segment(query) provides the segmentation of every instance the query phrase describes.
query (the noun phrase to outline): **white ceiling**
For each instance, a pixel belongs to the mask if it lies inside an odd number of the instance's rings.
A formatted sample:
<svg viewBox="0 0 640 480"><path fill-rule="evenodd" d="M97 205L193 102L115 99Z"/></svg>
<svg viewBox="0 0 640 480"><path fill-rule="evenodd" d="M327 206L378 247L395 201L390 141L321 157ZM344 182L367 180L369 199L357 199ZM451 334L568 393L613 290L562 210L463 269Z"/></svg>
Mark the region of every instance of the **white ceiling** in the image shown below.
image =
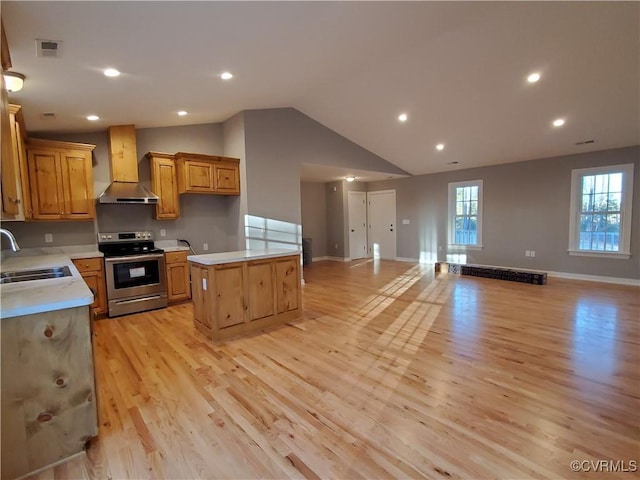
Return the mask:
<svg viewBox="0 0 640 480"><path fill-rule="evenodd" d="M15 70L28 76L23 91L10 95L10 101L23 105L29 131L71 132L105 130L108 125L134 123L138 128L220 122L245 109L293 107L412 174L418 174L517 161L640 144L640 3L636 2L78 2L11 2L2 0L2 14ZM35 38L63 41L61 59L35 58ZM543 79L533 86L526 83L526 75L539 70ZM117 78L107 78L100 73L108 66L124 72ZM226 83L217 76L226 69L236 76ZM552 128L552 119L565 117L565 127ZM303 167L317 181L322 169ZM84 116L97 113L102 120L90 124ZM410 116L405 124L396 121L402 111ZM55 112L55 120L41 119L43 112ZM433 146L442 141L447 147L438 153ZM188 110L189 116L177 117L177 110ZM592 144L575 146L583 140L595 140Z"/></svg>

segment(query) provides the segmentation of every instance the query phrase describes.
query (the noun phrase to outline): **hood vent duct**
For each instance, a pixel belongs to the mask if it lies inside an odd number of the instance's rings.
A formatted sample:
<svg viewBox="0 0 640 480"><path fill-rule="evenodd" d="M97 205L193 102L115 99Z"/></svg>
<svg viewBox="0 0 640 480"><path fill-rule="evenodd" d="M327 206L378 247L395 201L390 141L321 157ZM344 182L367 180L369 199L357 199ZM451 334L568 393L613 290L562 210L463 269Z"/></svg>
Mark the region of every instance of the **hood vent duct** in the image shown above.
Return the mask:
<svg viewBox="0 0 640 480"><path fill-rule="evenodd" d="M157 204L159 197L138 183L138 168L136 144L135 125L123 125L109 127L109 152L111 179L112 183L99 197L99 203L104 204Z"/></svg>

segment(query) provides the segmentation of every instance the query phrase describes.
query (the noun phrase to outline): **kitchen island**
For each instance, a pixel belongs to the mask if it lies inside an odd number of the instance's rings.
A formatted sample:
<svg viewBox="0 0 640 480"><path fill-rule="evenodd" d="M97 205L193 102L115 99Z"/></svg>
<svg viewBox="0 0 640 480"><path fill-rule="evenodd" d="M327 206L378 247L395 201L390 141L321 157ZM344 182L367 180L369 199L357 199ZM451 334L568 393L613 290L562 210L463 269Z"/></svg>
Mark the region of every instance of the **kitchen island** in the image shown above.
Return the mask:
<svg viewBox="0 0 640 480"><path fill-rule="evenodd" d="M263 250L248 250L188 256L191 272L195 328L211 340L222 340L298 319L302 317L300 251L287 249L265 249Z"/></svg>

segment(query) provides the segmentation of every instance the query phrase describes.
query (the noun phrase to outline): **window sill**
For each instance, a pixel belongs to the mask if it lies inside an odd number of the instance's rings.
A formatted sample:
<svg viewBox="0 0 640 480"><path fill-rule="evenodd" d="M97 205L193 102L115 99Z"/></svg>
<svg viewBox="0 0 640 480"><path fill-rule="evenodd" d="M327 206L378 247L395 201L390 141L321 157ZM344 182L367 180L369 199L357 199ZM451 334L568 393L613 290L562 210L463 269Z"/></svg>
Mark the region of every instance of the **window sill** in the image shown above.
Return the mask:
<svg viewBox="0 0 640 480"><path fill-rule="evenodd" d="M483 245L470 245L452 244L448 244L447 247L448 251L478 251L483 249Z"/></svg>
<svg viewBox="0 0 640 480"><path fill-rule="evenodd" d="M627 259L631 257L630 253L620 252L606 252L594 251L572 250L567 250L570 256L574 256L597 257L604 258Z"/></svg>

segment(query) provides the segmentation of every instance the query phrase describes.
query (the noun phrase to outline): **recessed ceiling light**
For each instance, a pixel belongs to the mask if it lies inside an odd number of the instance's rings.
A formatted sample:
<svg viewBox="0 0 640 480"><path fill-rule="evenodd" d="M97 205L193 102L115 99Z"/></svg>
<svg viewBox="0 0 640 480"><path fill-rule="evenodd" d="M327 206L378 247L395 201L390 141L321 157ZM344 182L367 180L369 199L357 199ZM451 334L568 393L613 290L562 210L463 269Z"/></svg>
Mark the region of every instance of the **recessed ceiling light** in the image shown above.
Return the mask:
<svg viewBox="0 0 640 480"><path fill-rule="evenodd" d="M527 81L530 83L535 83L539 81L541 77L540 73L536 72L532 73L527 77Z"/></svg>
<svg viewBox="0 0 640 480"><path fill-rule="evenodd" d="M402 122L406 122L408 118L408 115L405 113L403 113L398 116L398 120Z"/></svg>
<svg viewBox="0 0 640 480"><path fill-rule="evenodd" d="M100 117L96 115L89 115L85 118L90 121L95 121L99 120Z"/></svg>
<svg viewBox="0 0 640 480"><path fill-rule="evenodd" d="M232 78L233 78L233 74L229 72L223 72L220 76L220 78L224 80L228 80Z"/></svg>
<svg viewBox="0 0 640 480"><path fill-rule="evenodd" d="M565 120L563 118L559 118L553 121L553 126L556 127L560 127L564 125L565 124Z"/></svg>
<svg viewBox="0 0 640 480"><path fill-rule="evenodd" d="M112 68L108 68L103 71L104 75L108 77L116 77L120 75L120 72L116 69Z"/></svg>
<svg viewBox="0 0 640 480"><path fill-rule="evenodd" d="M181 110L183 111L179 111L176 113L180 116L185 116L189 113L187 111Z"/></svg>
<svg viewBox="0 0 640 480"><path fill-rule="evenodd" d="M349 176L345 177L345 178L347 182L351 182L355 181L356 177L354 176Z"/></svg>
<svg viewBox="0 0 640 480"><path fill-rule="evenodd" d="M438 143L440 144L437 144L435 148L440 151L444 150L445 146L443 143Z"/></svg>

